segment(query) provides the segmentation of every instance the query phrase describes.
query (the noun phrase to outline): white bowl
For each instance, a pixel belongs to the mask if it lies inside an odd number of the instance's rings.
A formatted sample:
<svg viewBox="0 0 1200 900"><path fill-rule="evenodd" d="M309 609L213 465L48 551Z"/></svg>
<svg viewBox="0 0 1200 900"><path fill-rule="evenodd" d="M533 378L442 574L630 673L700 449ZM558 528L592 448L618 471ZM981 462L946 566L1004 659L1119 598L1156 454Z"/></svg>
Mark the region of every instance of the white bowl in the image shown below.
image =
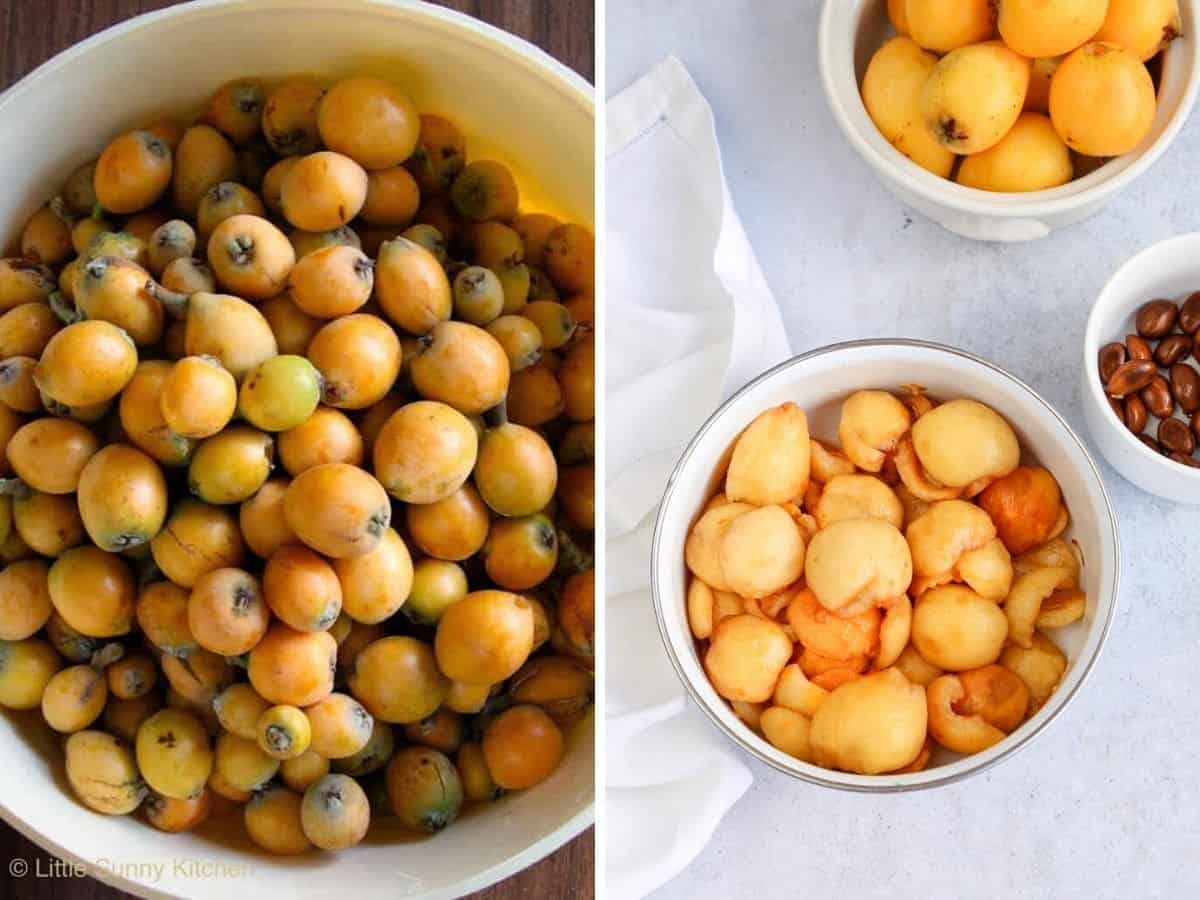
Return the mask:
<svg viewBox="0 0 1200 900"><path fill-rule="evenodd" d="M1181 301L1200 288L1200 233L1192 233L1166 240L1145 249L1122 266L1112 277L1101 292L1090 314L1084 340L1081 395L1089 431L1104 457L1123 477L1142 489L1165 499L1185 504L1200 504L1200 470L1178 464L1146 447L1113 414L1100 380L1098 361L1099 349L1109 342L1124 342L1126 336L1135 333L1134 321L1137 310L1148 301L1165 298ZM1150 416L1147 432L1152 435L1157 420Z"/></svg>
<svg viewBox="0 0 1200 900"><path fill-rule="evenodd" d="M0 97L4 152L0 165L0 227L15 236L28 215L48 199L74 167L95 156L112 136L155 115L195 110L216 86L238 76L274 77L302 72L328 76L366 72L395 77L422 109L448 114L464 129L472 157L487 155L510 163L521 184L524 205L590 224L593 216L594 105L592 87L538 49L474 19L422 3L361 0L228 0L184 5L124 22L60 54ZM501 879L543 857L586 828L593 821L594 761L591 718L573 733L564 762L547 782L472 814L432 840L405 840L382 820L362 846L342 853L313 853L298 859L273 858L256 850L236 827L183 835L163 835L139 820L98 816L75 802L64 780L60 747L35 714L0 716L0 815L44 848L70 861L88 863L100 879L144 896L217 897L457 897Z"/></svg>
<svg viewBox="0 0 1200 900"><path fill-rule="evenodd" d="M915 790L948 784L981 772L1025 746L1065 708L1096 663L1115 614L1120 568L1119 529L1096 465L1065 421L1034 391L1001 368L956 349L919 341L869 340L834 345L799 356L767 372L738 392L709 419L685 450L667 486L656 524L652 558L652 584L659 624L669 657L694 700L717 726L745 750L776 769L820 786L867 792ZM992 748L966 758L937 750L928 769L914 774L866 776L833 771L802 762L776 749L741 722L708 681L687 621L684 545L688 531L715 488L729 449L738 435L763 409L791 400L807 412L813 436L835 440L841 403L850 393L863 388L897 389L908 384L922 384L935 398L970 397L992 406L1011 423L1020 438L1025 457L1046 466L1057 478L1072 519L1065 537L1075 542L1083 559L1081 586L1087 593L1087 612L1080 622L1052 634L1070 662L1060 687L1029 721Z"/></svg>
<svg viewBox="0 0 1200 900"><path fill-rule="evenodd" d="M1200 0L1180 0L1184 35L1173 43L1165 54L1156 119L1150 132L1137 149L1062 187L1023 194L1001 194L966 188L928 172L905 157L883 137L868 116L858 88L872 54L891 33L884 0L825 0L819 31L819 60L824 88L835 119L850 142L890 191L905 203L955 233L971 239L989 241L1027 241L1045 237L1054 230L1076 223L1098 211L1113 195L1147 170L1165 151L1187 120L1200 88L1200 37L1194 32L1200 21Z"/></svg>

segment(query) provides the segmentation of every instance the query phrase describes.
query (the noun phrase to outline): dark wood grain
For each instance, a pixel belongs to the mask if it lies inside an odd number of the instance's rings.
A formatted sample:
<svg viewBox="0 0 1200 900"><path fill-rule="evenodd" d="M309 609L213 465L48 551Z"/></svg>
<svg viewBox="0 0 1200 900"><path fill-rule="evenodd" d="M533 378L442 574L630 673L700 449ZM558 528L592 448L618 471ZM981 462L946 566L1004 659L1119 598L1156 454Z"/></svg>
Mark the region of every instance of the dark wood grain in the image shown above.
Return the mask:
<svg viewBox="0 0 1200 900"><path fill-rule="evenodd" d="M98 31L138 14L173 5L179 0L0 0L0 91L60 51ZM589 80L594 81L594 0L436 0L440 5L472 15L533 42ZM589 900L594 897L594 831L589 830L551 856L491 889L472 895L471 900ZM19 858L27 861L31 872L51 872L54 858L0 822L0 896L8 900L112 900L131 896L89 878L10 876L8 863Z"/></svg>

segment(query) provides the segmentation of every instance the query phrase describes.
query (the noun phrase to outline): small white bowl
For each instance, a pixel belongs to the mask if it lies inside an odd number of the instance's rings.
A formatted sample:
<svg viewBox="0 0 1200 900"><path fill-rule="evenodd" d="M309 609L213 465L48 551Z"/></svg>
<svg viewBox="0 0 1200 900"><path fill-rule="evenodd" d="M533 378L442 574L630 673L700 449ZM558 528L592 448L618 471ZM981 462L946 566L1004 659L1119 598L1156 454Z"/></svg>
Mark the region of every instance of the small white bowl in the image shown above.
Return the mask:
<svg viewBox="0 0 1200 900"><path fill-rule="evenodd" d="M652 586L660 630L670 658L687 690L718 728L750 754L781 771L820 786L864 792L909 791L949 784L983 771L1028 744L1067 706L1097 661L1115 615L1120 571L1120 546L1116 519L1098 470L1084 446L1061 417L1029 387L995 365L958 350L932 343L902 340L868 340L835 345L807 353L770 370L738 392L713 415L688 445L671 477L657 519L652 558ZM897 389L908 384L922 384L935 398L970 397L992 406L1014 426L1027 458L1047 467L1057 478L1072 519L1065 537L1075 543L1083 559L1081 586L1087 593L1088 607L1083 620L1052 634L1070 662L1061 684L1042 709L1007 738L983 752L963 758L937 749L928 769L913 774L866 776L833 771L802 762L775 748L738 719L707 678L687 621L684 545L688 531L716 486L730 447L744 428L763 410L786 401L796 402L808 415L813 435L835 440L841 403L850 393L863 388Z"/></svg>
<svg viewBox="0 0 1200 900"><path fill-rule="evenodd" d="M905 157L880 134L865 109L859 87L872 54L892 32L886 13L886 0L825 0L819 31L819 60L824 88L834 117L851 144L892 192L910 206L958 235L981 241L1029 241L1047 236L1054 230L1074 224L1098 211L1113 195L1146 171L1165 151L1187 120L1200 88L1200 39L1195 30L1200 21L1200 0L1180 0L1184 35L1173 43L1165 54L1156 119L1150 132L1137 149L1062 187L1023 194L1000 194L964 187L928 172Z"/></svg>
<svg viewBox="0 0 1200 900"><path fill-rule="evenodd" d="M1148 247L1123 265L1112 277L1101 292L1090 314L1084 340L1081 395L1089 431L1105 459L1125 478L1142 489L1165 499L1186 504L1200 504L1200 470L1178 464L1146 447L1113 414L1100 380L1098 358L1099 349L1110 342L1123 343L1127 335L1135 333L1134 321L1137 310L1145 303L1160 297L1180 301L1200 288L1200 232L1172 238ZM1151 417L1146 433L1153 435L1153 427L1157 420Z"/></svg>
<svg viewBox="0 0 1200 900"><path fill-rule="evenodd" d="M51 196L73 168L96 156L113 135L164 114L194 114L217 85L237 77L275 78L305 72L324 78L367 73L397 79L422 111L445 113L464 130L471 157L494 157L510 165L521 187L523 205L591 225L594 197L594 92L584 80L530 44L470 17L413 0L205 0L130 19L59 54L0 96L0 132L4 136L0 170L0 234L16 236L28 216ZM253 897L324 898L452 898L478 890L535 862L587 828L593 822L594 748L592 717L571 732L564 761L546 782L467 815L445 833L418 841L400 831L394 820L381 819L359 847L339 853L314 852L299 858L272 857L251 845L238 819L207 823L199 833L163 834L136 818L98 816L74 799L64 777L61 746L36 713L0 715L0 816L42 847L71 863L83 863L101 880L142 896L202 898Z"/></svg>

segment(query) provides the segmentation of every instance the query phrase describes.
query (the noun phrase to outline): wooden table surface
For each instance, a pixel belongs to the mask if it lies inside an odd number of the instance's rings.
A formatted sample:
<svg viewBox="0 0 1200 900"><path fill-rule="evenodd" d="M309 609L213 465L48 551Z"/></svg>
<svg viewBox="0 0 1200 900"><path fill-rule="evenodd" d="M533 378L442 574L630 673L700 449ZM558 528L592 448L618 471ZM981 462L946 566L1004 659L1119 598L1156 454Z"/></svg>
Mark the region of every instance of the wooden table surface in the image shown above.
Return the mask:
<svg viewBox="0 0 1200 900"><path fill-rule="evenodd" d="M138 14L172 5L179 0L0 0L0 91L52 56L93 33ZM531 41L590 80L594 80L594 9L592 0L437 0L437 4L470 14ZM502 883L472 896L471 900L583 900L594 897L594 856L593 833L590 829L555 854ZM11 878L7 862L16 859L28 860L32 870L36 859L43 859L42 872L51 856L0 821L0 897L13 900L113 900L131 896L88 878Z"/></svg>

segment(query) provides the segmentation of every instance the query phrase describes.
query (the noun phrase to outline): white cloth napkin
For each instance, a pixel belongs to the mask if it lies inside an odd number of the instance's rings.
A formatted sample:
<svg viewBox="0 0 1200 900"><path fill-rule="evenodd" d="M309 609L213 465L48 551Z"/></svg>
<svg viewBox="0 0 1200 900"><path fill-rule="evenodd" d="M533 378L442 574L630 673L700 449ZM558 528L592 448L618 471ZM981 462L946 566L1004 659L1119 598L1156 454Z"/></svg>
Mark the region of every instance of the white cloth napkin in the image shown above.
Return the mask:
<svg viewBox="0 0 1200 900"><path fill-rule="evenodd" d="M617 900L637 900L673 877L703 850L723 815L749 787L752 777L736 751L688 701L658 637L649 587L650 543L656 509L670 473L687 441L728 395L763 370L791 355L779 312L734 209L723 173L711 110L681 62L671 57L607 104L607 392L606 497L607 551L606 874L608 895Z"/></svg>

